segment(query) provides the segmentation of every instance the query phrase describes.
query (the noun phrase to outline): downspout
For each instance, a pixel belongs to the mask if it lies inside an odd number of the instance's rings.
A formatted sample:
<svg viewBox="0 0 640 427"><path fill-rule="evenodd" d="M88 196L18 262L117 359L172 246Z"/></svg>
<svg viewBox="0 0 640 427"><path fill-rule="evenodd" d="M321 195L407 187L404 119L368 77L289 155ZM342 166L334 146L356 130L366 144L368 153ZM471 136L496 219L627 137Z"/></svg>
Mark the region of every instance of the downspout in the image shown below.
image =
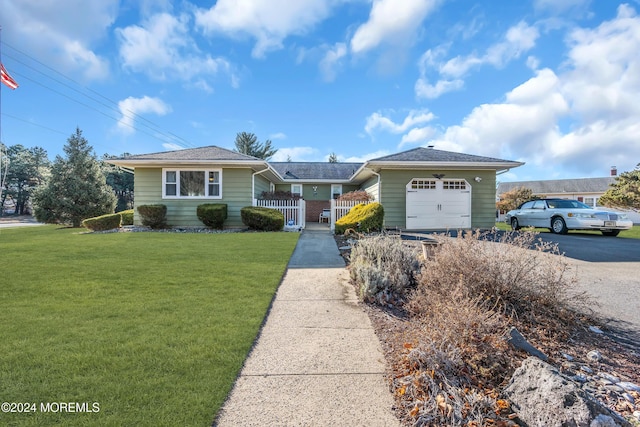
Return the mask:
<svg viewBox="0 0 640 427"><path fill-rule="evenodd" d="M378 191L377 199L378 203L381 203L381 178L380 174L376 172L371 169L369 169L376 177L377 175L377 193Z"/></svg>

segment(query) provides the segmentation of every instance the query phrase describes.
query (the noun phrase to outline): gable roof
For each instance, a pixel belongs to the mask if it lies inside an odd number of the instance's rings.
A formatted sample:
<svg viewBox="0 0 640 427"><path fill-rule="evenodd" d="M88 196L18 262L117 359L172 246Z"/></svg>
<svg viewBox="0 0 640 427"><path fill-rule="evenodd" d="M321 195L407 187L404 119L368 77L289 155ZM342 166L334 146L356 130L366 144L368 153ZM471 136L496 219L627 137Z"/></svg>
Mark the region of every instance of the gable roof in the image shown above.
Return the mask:
<svg viewBox="0 0 640 427"><path fill-rule="evenodd" d="M572 193L604 193L615 181L615 177L598 177L596 178L562 179L552 180L525 181L513 182L506 182L498 184L497 193L498 195L516 188L523 187L531 189L534 194L538 195L549 194Z"/></svg>
<svg viewBox="0 0 640 427"><path fill-rule="evenodd" d="M148 161L152 160L165 161L251 161L263 161L265 160L216 146L208 146L202 147L155 153L135 155L119 158L113 160L122 160L137 161L144 160Z"/></svg>
<svg viewBox="0 0 640 427"><path fill-rule="evenodd" d="M419 147L410 150L370 160L369 162L437 162L474 163L478 162L483 163L505 162L505 160L461 153L438 150L431 148Z"/></svg>
<svg viewBox="0 0 640 427"><path fill-rule="evenodd" d="M432 148L419 147L406 151L370 160L366 162L357 174L366 173L365 169L371 171L378 172L382 169L447 169L451 170L460 169L482 169L499 171L503 171L523 165L525 163L494 158L440 150L436 150Z"/></svg>
<svg viewBox="0 0 640 427"><path fill-rule="evenodd" d="M332 181L348 181L353 175L362 165L362 163L339 163L317 162L269 162L270 166L277 171L280 176L286 181L290 180L321 181L327 180Z"/></svg>

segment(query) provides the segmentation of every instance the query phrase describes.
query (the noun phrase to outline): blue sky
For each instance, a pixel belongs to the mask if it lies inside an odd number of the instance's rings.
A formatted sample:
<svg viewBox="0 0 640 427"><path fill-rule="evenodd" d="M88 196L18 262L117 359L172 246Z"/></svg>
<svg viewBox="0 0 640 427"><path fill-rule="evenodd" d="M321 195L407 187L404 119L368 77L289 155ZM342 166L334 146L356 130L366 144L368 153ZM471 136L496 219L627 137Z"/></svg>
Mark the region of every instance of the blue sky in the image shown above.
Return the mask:
<svg viewBox="0 0 640 427"><path fill-rule="evenodd" d="M212 145L233 148L237 132L254 132L260 141L270 140L279 151L272 160L325 161L334 152L340 161L361 161L421 146L527 162L500 177L501 181L606 176L614 164L621 171L633 169L640 159L640 2L604 0L447 0L220 0L216 2L153 0L0 0L2 36L2 62L21 87L13 91L2 86L2 141L7 145L42 146L53 160L78 126L98 154L145 153Z"/></svg>

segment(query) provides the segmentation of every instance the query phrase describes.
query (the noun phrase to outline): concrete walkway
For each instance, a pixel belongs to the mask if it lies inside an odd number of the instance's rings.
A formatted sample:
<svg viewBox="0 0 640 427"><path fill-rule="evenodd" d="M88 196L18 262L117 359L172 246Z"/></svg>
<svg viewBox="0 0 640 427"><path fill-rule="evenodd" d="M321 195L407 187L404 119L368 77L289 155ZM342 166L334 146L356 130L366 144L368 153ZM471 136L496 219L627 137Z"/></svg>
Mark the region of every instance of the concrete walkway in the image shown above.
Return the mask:
<svg viewBox="0 0 640 427"><path fill-rule="evenodd" d="M305 230L301 235L262 331L214 425L225 426L399 426L398 422L391 410L395 402L384 379L385 363L381 347L366 313L358 306L354 289L348 282L348 274L333 238L328 230Z"/></svg>

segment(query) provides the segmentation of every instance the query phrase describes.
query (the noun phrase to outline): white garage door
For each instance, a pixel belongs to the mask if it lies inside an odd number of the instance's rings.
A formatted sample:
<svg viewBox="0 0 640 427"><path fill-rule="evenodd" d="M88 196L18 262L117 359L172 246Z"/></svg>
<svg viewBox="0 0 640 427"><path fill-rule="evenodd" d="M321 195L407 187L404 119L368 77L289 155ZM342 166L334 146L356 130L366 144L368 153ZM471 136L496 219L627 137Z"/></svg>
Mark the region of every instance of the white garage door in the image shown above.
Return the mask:
<svg viewBox="0 0 640 427"><path fill-rule="evenodd" d="M471 227L471 186L464 180L444 180L415 178L406 185L406 229L454 229Z"/></svg>

